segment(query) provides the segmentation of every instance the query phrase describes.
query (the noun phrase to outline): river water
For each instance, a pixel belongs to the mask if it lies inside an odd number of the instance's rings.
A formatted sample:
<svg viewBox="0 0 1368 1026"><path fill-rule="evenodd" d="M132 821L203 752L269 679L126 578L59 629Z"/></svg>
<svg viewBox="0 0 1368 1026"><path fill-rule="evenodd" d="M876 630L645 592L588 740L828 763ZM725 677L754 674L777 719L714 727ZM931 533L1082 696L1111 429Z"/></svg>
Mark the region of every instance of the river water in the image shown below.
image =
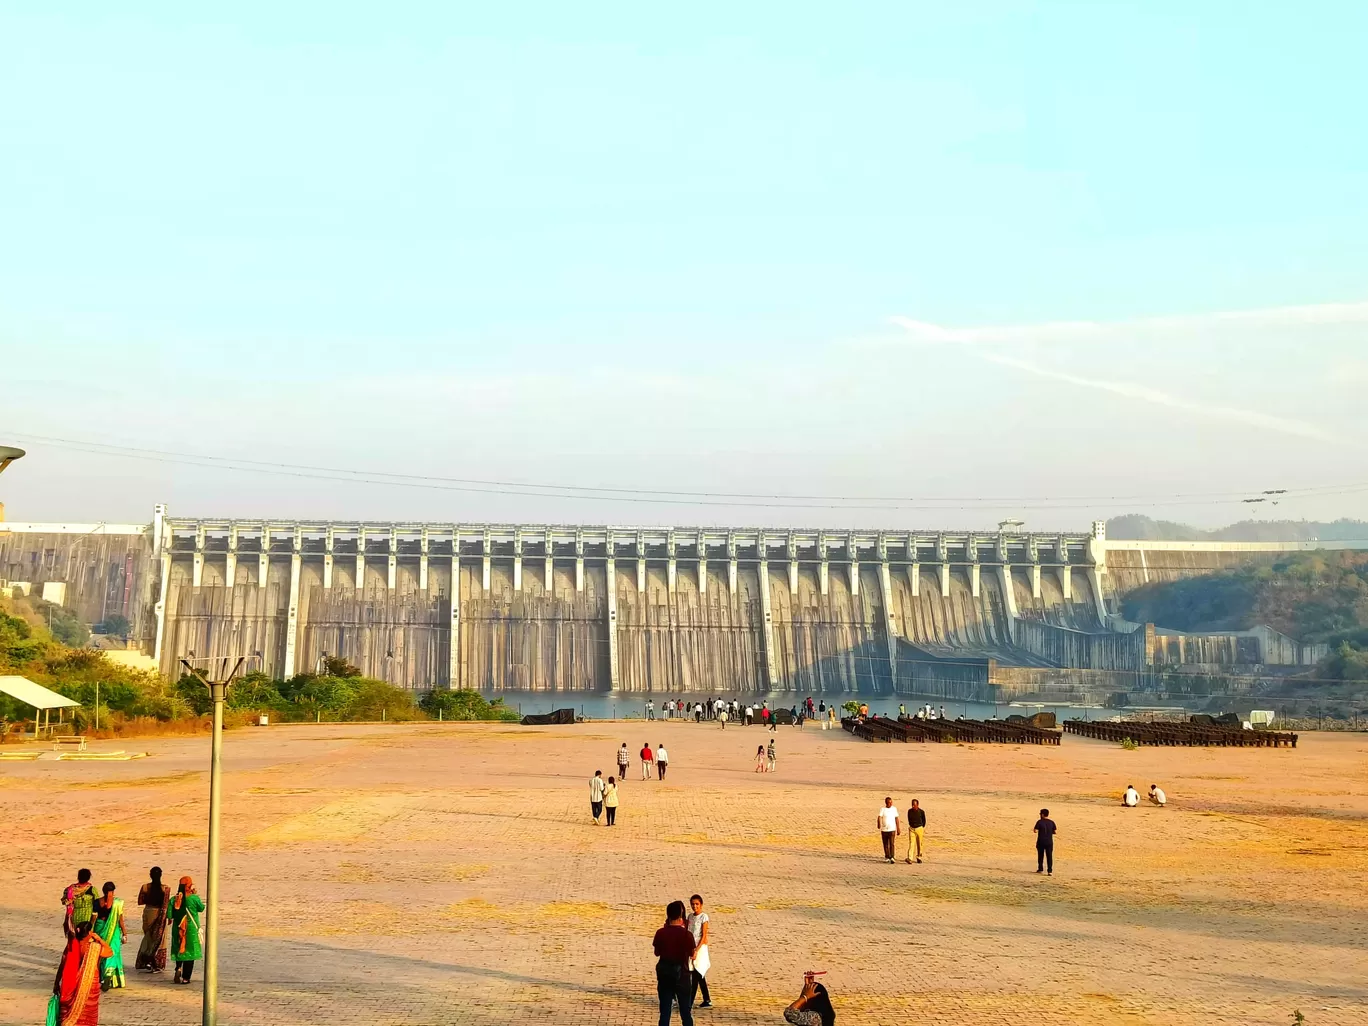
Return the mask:
<svg viewBox="0 0 1368 1026"><path fill-rule="evenodd" d="M866 702L873 714L897 717L900 702L911 715L925 702L932 701L939 715L942 705L948 718L963 717L977 719L1005 718L1012 714L1030 715L1038 711L1052 711L1060 721L1068 719L1106 719L1116 714L1099 706L1048 704L998 704L919 698L915 696L831 696L838 704L847 700ZM593 720L644 719L647 695L570 692L505 692L484 694L487 699L502 698L506 704L524 714L546 713L559 708L574 708L577 714ZM744 706L748 701L757 705L767 699L771 708L796 706L805 697L790 693L778 693L770 695L709 693L696 695L670 695L670 701L684 700L687 705L695 701L710 702L713 698L736 699ZM656 719L663 719L663 695L653 697ZM813 695L814 704L824 696Z"/></svg>

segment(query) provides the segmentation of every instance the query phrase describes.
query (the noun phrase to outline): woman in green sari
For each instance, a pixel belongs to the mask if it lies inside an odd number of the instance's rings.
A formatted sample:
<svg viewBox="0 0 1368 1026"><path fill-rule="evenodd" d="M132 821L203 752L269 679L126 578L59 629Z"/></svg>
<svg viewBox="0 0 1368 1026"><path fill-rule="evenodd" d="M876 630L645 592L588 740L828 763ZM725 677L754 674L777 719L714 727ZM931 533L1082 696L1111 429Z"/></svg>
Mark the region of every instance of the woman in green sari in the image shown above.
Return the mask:
<svg viewBox="0 0 1368 1026"><path fill-rule="evenodd" d="M200 930L201 916L205 908L203 900L196 894L193 882L189 875L180 879L177 893L168 906L167 915L170 926L170 954L176 965L173 981L180 984L190 984L194 961L202 957Z"/></svg>
<svg viewBox="0 0 1368 1026"><path fill-rule="evenodd" d="M95 919L94 931L110 949L110 953L100 958L100 986L102 991L124 988L125 979L122 955L122 945L125 934L123 899L115 897L116 888L114 882L106 882L102 889L102 896L94 902Z"/></svg>

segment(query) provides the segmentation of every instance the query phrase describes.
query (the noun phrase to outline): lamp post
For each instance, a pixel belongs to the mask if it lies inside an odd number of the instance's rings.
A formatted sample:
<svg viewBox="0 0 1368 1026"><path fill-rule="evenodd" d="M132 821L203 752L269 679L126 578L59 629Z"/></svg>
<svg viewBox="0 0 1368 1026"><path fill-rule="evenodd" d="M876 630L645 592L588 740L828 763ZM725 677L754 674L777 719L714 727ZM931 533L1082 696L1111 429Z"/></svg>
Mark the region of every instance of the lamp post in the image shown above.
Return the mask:
<svg viewBox="0 0 1368 1026"><path fill-rule="evenodd" d="M21 458L26 454L25 450L14 447L0 445L0 472L2 472L13 462Z"/></svg>
<svg viewBox="0 0 1368 1026"><path fill-rule="evenodd" d="M221 765L223 710L229 685L242 669L246 657L240 657L231 673L222 674L227 670L228 660L222 660L221 679L211 681L183 658L181 663L185 670L202 681L208 688L213 705L208 842L208 859L206 893L205 956L202 1026L217 1026L218 948L218 888L219 878Z"/></svg>

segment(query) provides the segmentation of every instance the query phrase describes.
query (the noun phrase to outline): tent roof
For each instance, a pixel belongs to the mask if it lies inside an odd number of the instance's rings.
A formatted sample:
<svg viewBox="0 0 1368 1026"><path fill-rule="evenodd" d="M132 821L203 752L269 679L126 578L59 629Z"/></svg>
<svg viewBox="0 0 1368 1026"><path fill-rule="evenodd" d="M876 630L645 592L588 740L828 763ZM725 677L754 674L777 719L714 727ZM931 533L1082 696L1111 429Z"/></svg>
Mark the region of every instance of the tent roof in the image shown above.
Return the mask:
<svg viewBox="0 0 1368 1026"><path fill-rule="evenodd" d="M76 707L81 704L20 676L0 676L0 693L8 694L23 703L39 709L47 709Z"/></svg>

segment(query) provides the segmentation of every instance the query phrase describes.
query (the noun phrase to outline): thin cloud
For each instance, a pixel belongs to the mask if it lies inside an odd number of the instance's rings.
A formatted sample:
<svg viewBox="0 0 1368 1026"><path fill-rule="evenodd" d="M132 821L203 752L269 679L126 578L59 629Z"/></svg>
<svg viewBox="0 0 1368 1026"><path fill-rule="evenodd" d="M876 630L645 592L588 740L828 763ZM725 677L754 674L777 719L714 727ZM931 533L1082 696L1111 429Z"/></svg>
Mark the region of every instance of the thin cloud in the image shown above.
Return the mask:
<svg viewBox="0 0 1368 1026"><path fill-rule="evenodd" d="M1192 413L1212 419L1241 423L1299 437L1328 442L1340 442L1339 438L1316 425L1302 421L1245 409L1200 403L1178 397L1159 390L1127 382L1116 382L1089 378L1040 366L1026 361L993 353L981 353L980 358L986 361L1075 386L1107 392L1136 400Z"/></svg>
<svg viewBox="0 0 1368 1026"><path fill-rule="evenodd" d="M916 341L928 344L982 345L1039 342L1062 342L1103 337L1143 334L1178 334L1233 325L1249 328L1263 328L1368 323L1368 302L1290 306L1188 315L1142 318L1124 321L1062 321L1033 324L955 328L900 316L891 317L891 322L904 329Z"/></svg>

